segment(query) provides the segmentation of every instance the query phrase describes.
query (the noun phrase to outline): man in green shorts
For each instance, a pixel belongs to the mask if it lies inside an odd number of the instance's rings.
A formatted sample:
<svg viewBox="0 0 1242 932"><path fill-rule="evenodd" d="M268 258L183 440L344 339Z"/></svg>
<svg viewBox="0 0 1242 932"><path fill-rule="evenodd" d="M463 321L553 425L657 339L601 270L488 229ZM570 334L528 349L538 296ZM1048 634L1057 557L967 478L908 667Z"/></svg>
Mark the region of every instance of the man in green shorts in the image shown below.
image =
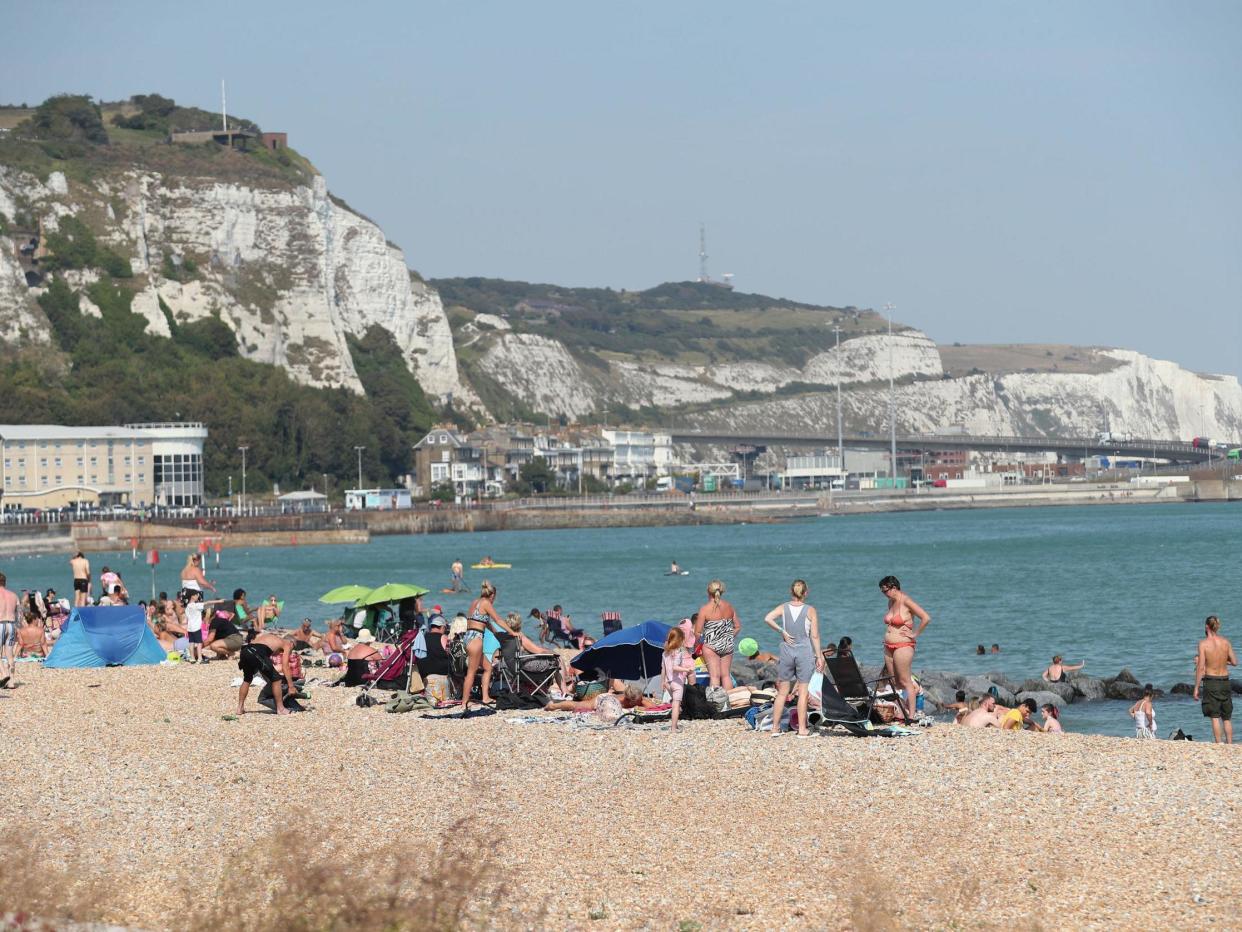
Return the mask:
<svg viewBox="0 0 1242 932"><path fill-rule="evenodd" d="M1214 741L1219 744L1222 740L1227 744L1233 744L1233 735L1231 718L1233 707L1228 667L1237 665L1237 659L1232 646L1228 640L1219 635L1220 622L1217 616L1211 615L1205 621L1205 636L1199 643L1196 661L1196 679L1193 699L1200 700L1203 715L1211 719Z"/></svg>

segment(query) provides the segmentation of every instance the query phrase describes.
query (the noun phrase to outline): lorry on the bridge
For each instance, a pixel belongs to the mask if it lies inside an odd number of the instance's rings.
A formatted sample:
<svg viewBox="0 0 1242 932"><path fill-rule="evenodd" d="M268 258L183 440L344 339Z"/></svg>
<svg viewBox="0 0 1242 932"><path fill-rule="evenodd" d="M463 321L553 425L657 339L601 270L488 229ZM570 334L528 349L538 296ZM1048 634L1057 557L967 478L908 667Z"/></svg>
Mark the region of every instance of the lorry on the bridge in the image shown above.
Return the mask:
<svg viewBox="0 0 1242 932"><path fill-rule="evenodd" d="M1210 449L1212 445L1212 442L1210 438L1202 437L1194 437L1192 440L1192 447L1198 449Z"/></svg>

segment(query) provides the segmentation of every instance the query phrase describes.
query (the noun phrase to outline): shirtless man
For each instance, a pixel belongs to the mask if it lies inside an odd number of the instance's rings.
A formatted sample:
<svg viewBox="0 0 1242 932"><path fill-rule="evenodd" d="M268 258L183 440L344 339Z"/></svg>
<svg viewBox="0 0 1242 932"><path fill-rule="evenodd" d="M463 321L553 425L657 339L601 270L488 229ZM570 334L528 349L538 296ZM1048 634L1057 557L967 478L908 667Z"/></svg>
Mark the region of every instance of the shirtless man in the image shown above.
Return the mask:
<svg viewBox="0 0 1242 932"><path fill-rule="evenodd" d="M1203 715L1211 720L1214 742L1222 743L1230 744L1234 743L1231 718L1233 707L1228 667L1237 665L1237 659L1231 642L1219 635L1220 622L1218 616L1212 615L1205 620L1205 637L1199 642L1196 663L1196 677L1193 699L1199 700L1202 692L1201 708Z"/></svg>
<svg viewBox="0 0 1242 932"><path fill-rule="evenodd" d="M271 692L278 716L291 714L284 704L285 684L290 694L298 692L292 677L292 665L289 659L293 646L293 642L268 632L262 632L240 649L238 666L242 674L242 682L239 688L238 716L245 714L245 702L254 675L261 675L272 687ZM280 682L281 674L276 671L272 661L274 655L281 655L285 683Z"/></svg>
<svg viewBox="0 0 1242 932"><path fill-rule="evenodd" d="M978 708L971 711L960 721L962 725L973 728L1000 727L1002 716L998 709L994 697L990 695L984 697Z"/></svg>
<svg viewBox="0 0 1242 932"><path fill-rule="evenodd" d="M84 557L83 553L79 551L70 560L73 578L74 606L78 607L87 606L91 573L89 561Z"/></svg>
<svg viewBox="0 0 1242 932"><path fill-rule="evenodd" d="M323 645L323 638L317 633L313 631L311 618L304 618L299 627L292 632L292 636L295 649L317 649Z"/></svg>
<svg viewBox="0 0 1242 932"><path fill-rule="evenodd" d="M456 558L451 565L451 570L452 580L451 591L456 593L464 590L463 578L464 568L463 564L460 558Z"/></svg>
<svg viewBox="0 0 1242 932"><path fill-rule="evenodd" d="M0 686L4 686L15 671L15 647L17 636L18 596L7 588L6 574L0 573Z"/></svg>

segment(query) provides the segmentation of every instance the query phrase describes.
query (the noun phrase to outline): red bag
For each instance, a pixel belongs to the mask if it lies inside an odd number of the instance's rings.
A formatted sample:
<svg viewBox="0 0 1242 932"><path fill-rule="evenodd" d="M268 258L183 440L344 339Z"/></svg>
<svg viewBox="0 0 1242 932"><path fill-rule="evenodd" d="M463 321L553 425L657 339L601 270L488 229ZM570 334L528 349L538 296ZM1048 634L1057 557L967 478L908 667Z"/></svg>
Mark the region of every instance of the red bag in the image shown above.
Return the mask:
<svg viewBox="0 0 1242 932"><path fill-rule="evenodd" d="M290 661L291 677L296 680L303 678L302 659L299 654L291 652L289 655ZM283 670L282 655L273 655L273 666L283 675L285 671Z"/></svg>

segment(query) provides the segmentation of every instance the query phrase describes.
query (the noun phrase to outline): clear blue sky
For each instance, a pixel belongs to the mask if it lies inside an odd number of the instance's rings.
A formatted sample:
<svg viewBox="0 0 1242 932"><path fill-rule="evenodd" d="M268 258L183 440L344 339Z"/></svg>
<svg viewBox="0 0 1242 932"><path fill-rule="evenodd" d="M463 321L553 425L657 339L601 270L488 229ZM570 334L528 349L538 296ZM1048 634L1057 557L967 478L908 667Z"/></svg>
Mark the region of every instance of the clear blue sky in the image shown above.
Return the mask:
<svg viewBox="0 0 1242 932"><path fill-rule="evenodd" d="M0 58L0 99L35 101L57 91L82 91L109 100L153 90L208 109L217 105L219 78L228 77L230 110L281 131L325 173L332 189L381 224L425 276L483 275L568 284L640 288L697 274L698 223L707 222L712 273L734 272L738 288L815 302L897 307L897 317L944 341L1093 343L1131 347L1202 370L1242 373L1242 4L1235 2L740 3L292 2L131 3L46 2L24 7L32 20Z"/></svg>

